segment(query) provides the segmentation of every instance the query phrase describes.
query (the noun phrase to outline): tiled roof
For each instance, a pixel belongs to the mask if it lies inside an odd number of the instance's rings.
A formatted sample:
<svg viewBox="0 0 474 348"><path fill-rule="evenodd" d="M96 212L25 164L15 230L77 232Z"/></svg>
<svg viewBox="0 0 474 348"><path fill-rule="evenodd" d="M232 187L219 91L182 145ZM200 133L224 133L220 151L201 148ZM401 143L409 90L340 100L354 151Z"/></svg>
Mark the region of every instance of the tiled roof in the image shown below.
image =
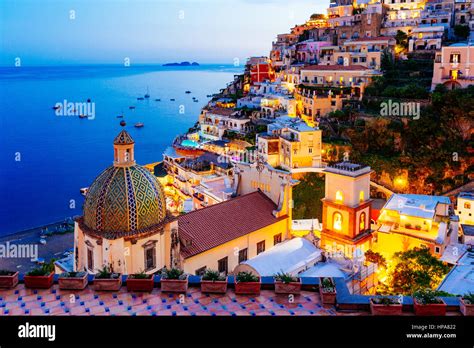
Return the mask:
<svg viewBox="0 0 474 348"><path fill-rule="evenodd" d="M380 36L382 37L370 37L353 39L346 41L346 43L355 42L373 41L388 41L393 39L395 38L390 37L386 37Z"/></svg>
<svg viewBox="0 0 474 348"><path fill-rule="evenodd" d="M219 115L226 116L230 116L237 111L231 108L214 107L209 110L209 113Z"/></svg>
<svg viewBox="0 0 474 348"><path fill-rule="evenodd" d="M340 65L313 65L302 68L302 70L323 71L362 71L369 70L369 69L361 65L352 65L348 66Z"/></svg>
<svg viewBox="0 0 474 348"><path fill-rule="evenodd" d="M287 217L276 218L272 213L277 208L276 204L263 193L258 191L217 204L202 209L193 211L178 218L179 233L184 245L181 249L184 258L188 258L223 244L237 238L241 237L282 220Z"/></svg>
<svg viewBox="0 0 474 348"><path fill-rule="evenodd" d="M117 145L124 145L133 144L134 142L133 138L130 135L127 131L123 130L116 136L116 137L114 140L114 144Z"/></svg>

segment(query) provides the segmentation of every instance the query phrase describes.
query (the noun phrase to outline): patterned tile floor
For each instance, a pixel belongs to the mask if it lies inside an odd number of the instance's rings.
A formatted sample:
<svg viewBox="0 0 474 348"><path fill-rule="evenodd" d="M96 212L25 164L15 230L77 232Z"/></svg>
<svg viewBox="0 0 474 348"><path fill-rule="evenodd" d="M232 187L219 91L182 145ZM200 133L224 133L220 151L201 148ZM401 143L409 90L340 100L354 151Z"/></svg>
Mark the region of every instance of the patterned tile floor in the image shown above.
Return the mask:
<svg viewBox="0 0 474 348"><path fill-rule="evenodd" d="M90 288L80 291L73 291L59 290L57 285L45 290L38 290L26 289L22 283L14 289L8 290L0 290L0 315L98 315L126 315L194 316L280 316L337 315L333 306L321 306L319 293L303 291L300 296L294 296L293 303L286 295L277 295L272 291L263 289L259 297L236 296L232 288L224 295L213 294L209 295L201 293L199 288L190 287L186 295L163 293L158 289L154 289L152 293L129 293L124 286L117 292L97 292Z"/></svg>

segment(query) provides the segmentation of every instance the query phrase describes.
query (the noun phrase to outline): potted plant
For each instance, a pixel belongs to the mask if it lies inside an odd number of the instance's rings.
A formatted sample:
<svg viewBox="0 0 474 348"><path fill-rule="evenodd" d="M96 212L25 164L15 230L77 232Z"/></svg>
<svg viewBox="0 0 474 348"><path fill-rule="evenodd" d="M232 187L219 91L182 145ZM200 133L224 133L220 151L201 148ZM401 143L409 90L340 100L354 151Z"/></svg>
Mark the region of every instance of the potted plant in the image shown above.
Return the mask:
<svg viewBox="0 0 474 348"><path fill-rule="evenodd" d="M460 300L460 310L464 316L474 316L474 294L470 293L463 295Z"/></svg>
<svg viewBox="0 0 474 348"><path fill-rule="evenodd" d="M46 289L50 288L53 284L54 278L54 260L52 260L48 263L45 263L40 267L34 269L29 272L25 275L24 280L25 287L30 288L35 288Z"/></svg>
<svg viewBox="0 0 474 348"><path fill-rule="evenodd" d="M245 294L246 295L260 295L261 278L249 272L239 272L236 277L235 282L235 293L241 295Z"/></svg>
<svg viewBox="0 0 474 348"><path fill-rule="evenodd" d="M188 288L188 275L184 273L184 271L180 269L174 268L169 269L164 268L161 272L161 282L160 280L161 287L162 292L172 292L185 293Z"/></svg>
<svg viewBox="0 0 474 348"><path fill-rule="evenodd" d="M321 298L323 304L335 304L336 302L336 293L337 295L335 284L332 278L326 277L322 278L320 278L320 283L319 290Z"/></svg>
<svg viewBox="0 0 474 348"><path fill-rule="evenodd" d="M275 293L280 294L301 294L301 286L302 286L300 278L291 276L291 274L282 272L274 275Z"/></svg>
<svg viewBox="0 0 474 348"><path fill-rule="evenodd" d="M402 304L400 300L393 297L385 296L378 297L374 297L370 299L370 306L372 315L376 315L393 316L402 314Z"/></svg>
<svg viewBox="0 0 474 348"><path fill-rule="evenodd" d="M94 289L100 291L118 291L122 284L121 273L114 273L110 267L104 265L102 269L96 274L95 274L93 282L94 282Z"/></svg>
<svg viewBox="0 0 474 348"><path fill-rule="evenodd" d="M227 289L227 284L228 278L217 271L211 270L206 270L201 279L201 292L206 293L226 293Z"/></svg>
<svg viewBox="0 0 474 348"><path fill-rule="evenodd" d="M60 274L58 278L59 289L76 290L82 290L87 286L88 282L88 276L87 272L65 272Z"/></svg>
<svg viewBox="0 0 474 348"><path fill-rule="evenodd" d="M153 290L154 286L154 275L150 274L147 274L143 271L138 273L128 275L126 282L127 290L128 291L145 291L150 292Z"/></svg>
<svg viewBox="0 0 474 348"><path fill-rule="evenodd" d="M18 283L19 282L18 278L19 272L17 271L15 272L7 270L0 270L0 288L11 288L15 287Z"/></svg>
<svg viewBox="0 0 474 348"><path fill-rule="evenodd" d="M437 292L430 289L424 289L416 291L413 295L414 301L414 311L417 316L444 316L446 313L446 309L447 305L439 296Z"/></svg>

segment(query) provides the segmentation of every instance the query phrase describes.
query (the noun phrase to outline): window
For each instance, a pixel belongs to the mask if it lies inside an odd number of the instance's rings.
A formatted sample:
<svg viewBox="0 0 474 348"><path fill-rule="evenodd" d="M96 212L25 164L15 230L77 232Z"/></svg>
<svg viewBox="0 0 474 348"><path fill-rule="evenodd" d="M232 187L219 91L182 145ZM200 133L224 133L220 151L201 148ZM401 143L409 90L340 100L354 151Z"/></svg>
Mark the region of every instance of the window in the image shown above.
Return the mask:
<svg viewBox="0 0 474 348"><path fill-rule="evenodd" d="M218 260L218 271L221 273L227 274L228 272L228 257L225 257L225 258Z"/></svg>
<svg viewBox="0 0 474 348"><path fill-rule="evenodd" d="M471 204L469 202L465 202L464 204L464 208L467 209L471 209Z"/></svg>
<svg viewBox="0 0 474 348"><path fill-rule="evenodd" d="M440 247L438 246L435 247L435 252L436 254L440 254Z"/></svg>
<svg viewBox="0 0 474 348"><path fill-rule="evenodd" d="M364 191L360 191L359 196L359 202L361 203L365 201L365 196Z"/></svg>
<svg viewBox="0 0 474 348"><path fill-rule="evenodd" d="M94 271L93 251L93 249L89 248L87 248L87 249L87 266L88 270L93 271Z"/></svg>
<svg viewBox="0 0 474 348"><path fill-rule="evenodd" d="M341 231L342 229L342 214L338 212L335 212L333 215L333 229L337 231Z"/></svg>
<svg viewBox="0 0 474 348"><path fill-rule="evenodd" d="M280 234L274 235L274 245L278 244L282 242L282 233L278 233Z"/></svg>
<svg viewBox="0 0 474 348"><path fill-rule="evenodd" d="M200 276L202 276L205 272L207 267L205 266L203 267L202 267L198 269L195 271L195 275Z"/></svg>
<svg viewBox="0 0 474 348"><path fill-rule="evenodd" d="M265 251L265 241L262 241L257 243L257 255Z"/></svg>
<svg viewBox="0 0 474 348"><path fill-rule="evenodd" d="M366 228L366 215L364 211L363 214L362 212L360 216L359 227L359 232L361 232L365 230Z"/></svg>
<svg viewBox="0 0 474 348"><path fill-rule="evenodd" d="M247 250L248 250L246 247L245 249L239 250L239 256L238 254L239 260L238 259L239 263L239 264L247 260L248 258L247 253L248 255Z"/></svg>
<svg viewBox="0 0 474 348"><path fill-rule="evenodd" d="M450 63L460 63L460 54L458 53L454 54L451 54L450 57Z"/></svg>
<svg viewBox="0 0 474 348"><path fill-rule="evenodd" d="M336 194L335 199L337 203L343 203L343 195L341 191L337 191Z"/></svg>
<svg viewBox="0 0 474 348"><path fill-rule="evenodd" d="M148 271L153 269L156 268L156 260L155 256L156 252L156 248L154 244L151 246L149 246L145 247L145 270Z"/></svg>

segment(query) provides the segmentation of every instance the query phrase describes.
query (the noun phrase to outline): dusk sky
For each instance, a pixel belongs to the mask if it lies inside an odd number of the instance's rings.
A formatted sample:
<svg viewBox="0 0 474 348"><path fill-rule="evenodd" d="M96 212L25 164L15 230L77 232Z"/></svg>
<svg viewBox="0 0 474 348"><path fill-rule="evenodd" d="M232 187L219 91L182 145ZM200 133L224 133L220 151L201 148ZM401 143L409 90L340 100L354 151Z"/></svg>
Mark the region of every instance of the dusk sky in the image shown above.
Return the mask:
<svg viewBox="0 0 474 348"><path fill-rule="evenodd" d="M268 55L271 45L277 34L286 32L297 23L302 23L313 13L325 13L330 1L325 0L151 0L134 1L112 0L104 1L82 0L63 1L55 0L1 0L0 5L0 66L13 66L16 57L21 58L22 66L76 64L94 64L101 63L122 64L125 58L129 57L132 64L147 64L189 60L204 63L233 63L234 57L243 61L250 55Z"/></svg>

